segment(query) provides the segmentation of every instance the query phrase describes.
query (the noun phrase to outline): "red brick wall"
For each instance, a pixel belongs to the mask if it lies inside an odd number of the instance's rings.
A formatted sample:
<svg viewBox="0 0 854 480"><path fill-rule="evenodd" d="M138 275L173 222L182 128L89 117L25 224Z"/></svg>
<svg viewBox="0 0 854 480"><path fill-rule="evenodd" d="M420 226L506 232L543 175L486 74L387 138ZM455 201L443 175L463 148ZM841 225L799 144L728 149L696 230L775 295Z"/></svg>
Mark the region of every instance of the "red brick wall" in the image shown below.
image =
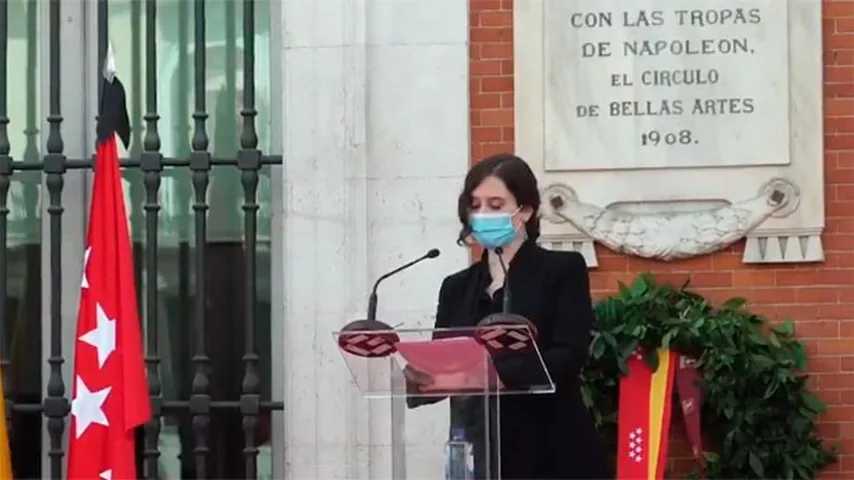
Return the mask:
<svg viewBox="0 0 854 480"><path fill-rule="evenodd" d="M717 301L736 296L747 297L751 309L776 321L786 318L795 319L797 335L808 347L812 388L829 404L829 410L822 418L820 430L823 437L840 448L840 461L826 469L821 479L854 479L854 1L823 0L825 136L825 175L826 227L823 239L827 262L819 264L783 265L746 265L742 263L743 242L714 255L670 263L663 263L618 255L596 245L600 267L591 272L591 286L597 298L615 292L618 281L629 282L641 272L653 272L659 280L680 284L688 279L695 290ZM492 153L513 150L513 57L512 0L470 0L470 40L471 154L474 161ZM689 452L682 441L673 442L672 456L675 463L684 465ZM673 436L681 437L680 419L674 419Z"/></svg>
<svg viewBox="0 0 854 480"><path fill-rule="evenodd" d="M513 151L514 138L513 81L512 0L470 0L470 89L471 157L475 160L494 153Z"/></svg>

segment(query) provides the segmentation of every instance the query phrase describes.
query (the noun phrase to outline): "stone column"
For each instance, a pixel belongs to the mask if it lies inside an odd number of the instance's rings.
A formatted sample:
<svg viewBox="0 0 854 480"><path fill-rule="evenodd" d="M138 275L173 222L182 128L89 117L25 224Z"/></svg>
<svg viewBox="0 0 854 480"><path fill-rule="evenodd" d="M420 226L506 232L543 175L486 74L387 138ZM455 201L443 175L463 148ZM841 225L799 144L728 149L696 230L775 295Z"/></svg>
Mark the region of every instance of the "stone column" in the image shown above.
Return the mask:
<svg viewBox="0 0 854 480"><path fill-rule="evenodd" d="M378 317L390 324L404 322L407 327L432 326L440 279L467 264L467 251L456 246L456 198L469 162L467 4L454 0L419 1L415 0L297 0L286 2L282 9L283 41L282 62L284 166L283 170L284 312L284 394L285 409L284 474L290 478L389 478L391 467L388 401L362 400L333 341L332 332L350 320L364 317L370 285L380 274L437 246L443 255L389 280L381 286ZM437 422L407 425L420 431L419 442L444 441L447 406L434 407ZM426 462L408 467L411 475L440 471L441 464Z"/></svg>

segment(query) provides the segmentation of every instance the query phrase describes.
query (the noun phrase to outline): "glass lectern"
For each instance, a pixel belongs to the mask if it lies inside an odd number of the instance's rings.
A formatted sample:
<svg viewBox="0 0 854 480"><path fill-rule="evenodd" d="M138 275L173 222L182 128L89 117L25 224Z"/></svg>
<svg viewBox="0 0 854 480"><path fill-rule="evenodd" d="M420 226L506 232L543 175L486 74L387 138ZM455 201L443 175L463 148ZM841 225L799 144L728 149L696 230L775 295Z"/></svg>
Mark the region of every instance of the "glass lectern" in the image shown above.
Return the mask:
<svg viewBox="0 0 854 480"><path fill-rule="evenodd" d="M431 463L420 472L449 469L451 478L464 478L458 459L449 458L446 442L453 436L454 444L469 445L467 459L468 475L478 478L501 479L501 398L505 395L533 395L554 393L555 387L528 325L490 325L466 328L432 329L359 329L334 332L335 339L356 386L364 397L371 399L391 399L391 442L392 476L396 479L422 478L423 474L412 473L414 460ZM437 428L449 433L439 441L425 443L425 437L418 430L430 425L419 419L419 407L449 399L450 423Z"/></svg>

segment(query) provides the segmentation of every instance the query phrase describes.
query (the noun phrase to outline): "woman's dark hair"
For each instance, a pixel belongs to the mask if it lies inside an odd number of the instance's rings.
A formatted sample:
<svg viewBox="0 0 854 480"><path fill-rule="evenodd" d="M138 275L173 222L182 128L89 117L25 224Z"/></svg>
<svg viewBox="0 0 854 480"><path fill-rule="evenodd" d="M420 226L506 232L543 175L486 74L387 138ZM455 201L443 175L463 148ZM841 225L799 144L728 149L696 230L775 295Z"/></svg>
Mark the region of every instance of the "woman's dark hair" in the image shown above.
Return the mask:
<svg viewBox="0 0 854 480"><path fill-rule="evenodd" d="M536 177L526 162L521 158L511 154L504 153L494 155L486 158L477 163L471 168L466 176L463 189L458 199L458 214L462 227L458 239L458 243L462 244L471 233L469 218L472 202L472 192L488 177L493 176L502 179L508 190L512 193L520 207L529 207L534 211L531 217L527 222L525 228L529 239L536 240L540 233L540 225L538 213L541 201Z"/></svg>

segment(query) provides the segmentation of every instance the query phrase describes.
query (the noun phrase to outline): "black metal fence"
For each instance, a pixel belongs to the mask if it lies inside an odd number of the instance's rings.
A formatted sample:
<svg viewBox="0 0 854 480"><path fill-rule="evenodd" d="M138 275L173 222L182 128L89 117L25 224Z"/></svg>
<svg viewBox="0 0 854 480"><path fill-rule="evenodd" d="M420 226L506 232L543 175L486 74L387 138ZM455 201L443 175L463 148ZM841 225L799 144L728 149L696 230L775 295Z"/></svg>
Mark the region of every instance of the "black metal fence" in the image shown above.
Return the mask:
<svg viewBox="0 0 854 480"><path fill-rule="evenodd" d="M141 153L121 160L123 169L140 169L144 178L145 246L145 350L153 418L144 428L141 473L145 478L157 479L159 459L158 439L164 414L191 417L195 478L208 478L210 425L212 415L229 410L238 411L242 419L244 476L256 479L258 449L255 442L261 414L284 408L281 402L263 401L260 392L261 377L256 341L256 253L259 172L263 165L282 164L282 156L264 154L259 150L255 122L255 17L254 0L243 0L243 95L239 152L235 158L214 158L208 150L209 143L205 93L205 0L193 0L195 32L195 112L190 154L185 158L169 158L161 155L158 123L156 25L157 5L156 0L132 0L132 8L138 9L144 4L146 56L146 100L145 129ZM62 260L63 190L65 174L72 169L92 169L92 158L74 159L65 157L62 133L60 55L61 1L49 0L49 130L43 159L12 159L7 126L7 82L8 0L0 0L0 364L6 372L9 366L7 305L8 299L7 199L12 177L27 171L43 173L49 197L50 307L50 337L49 374L46 392L41 402L14 402L6 383L7 420L18 415L45 415L49 437L49 478L62 478L65 454L63 444L70 405L61 370L65 361L62 348ZM211 362L204 344L207 334L205 272L212 260L207 253L207 192L211 169L225 166L240 169L243 194L243 278L245 305L241 321L245 340L240 400L212 399L210 384ZM190 168L194 195L195 258L193 264L196 282L192 321L194 344L192 353L193 375L189 399L164 401L161 389L158 343L158 238L159 190L164 167ZM98 33L99 59L103 62L107 49L108 0L98 0Z"/></svg>

